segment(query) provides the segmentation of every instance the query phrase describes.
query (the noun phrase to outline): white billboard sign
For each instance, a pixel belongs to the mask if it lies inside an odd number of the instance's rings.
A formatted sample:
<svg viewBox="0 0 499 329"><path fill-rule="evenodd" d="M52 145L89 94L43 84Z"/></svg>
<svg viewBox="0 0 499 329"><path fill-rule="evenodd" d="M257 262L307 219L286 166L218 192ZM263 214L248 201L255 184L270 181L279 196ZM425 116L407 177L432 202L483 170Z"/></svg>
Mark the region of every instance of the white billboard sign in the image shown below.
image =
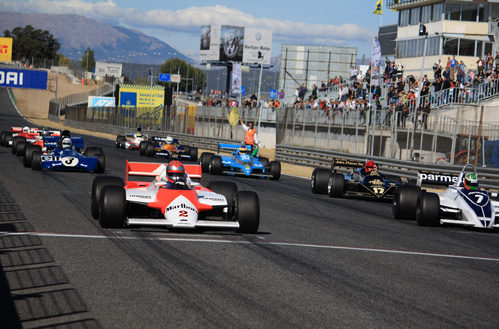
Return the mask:
<svg viewBox="0 0 499 329"><path fill-rule="evenodd" d="M244 38L244 42L243 63L261 63L265 64L270 65L271 61L272 37L272 31L256 28L245 28ZM260 52L263 57L263 60L258 58L258 52Z"/></svg>
<svg viewBox="0 0 499 329"><path fill-rule="evenodd" d="M122 64L114 63L100 62L96 62L95 69L95 75L104 77L105 76L112 76L117 78L121 77L122 73Z"/></svg>
<svg viewBox="0 0 499 329"><path fill-rule="evenodd" d="M218 61L220 56L220 26L212 25L205 25L201 27L201 30L200 59L203 61Z"/></svg>

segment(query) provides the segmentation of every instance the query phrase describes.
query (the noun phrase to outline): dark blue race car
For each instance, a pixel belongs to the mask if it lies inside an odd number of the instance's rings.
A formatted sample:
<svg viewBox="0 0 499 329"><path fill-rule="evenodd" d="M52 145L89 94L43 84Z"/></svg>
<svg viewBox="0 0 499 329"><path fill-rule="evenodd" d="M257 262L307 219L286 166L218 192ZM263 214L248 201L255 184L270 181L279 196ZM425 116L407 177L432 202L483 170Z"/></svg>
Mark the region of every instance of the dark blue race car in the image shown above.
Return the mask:
<svg viewBox="0 0 499 329"><path fill-rule="evenodd" d="M364 162L354 160L333 158L331 169L319 168L314 169L311 179L312 192L319 194L327 194L332 197L355 196L373 198L379 200L393 200L396 192L401 183L401 177L381 173L373 161Z"/></svg>
<svg viewBox="0 0 499 329"><path fill-rule="evenodd" d="M105 157L101 148L97 147L90 147L84 148L84 142L82 137L68 137L61 139L58 137L44 137L44 143L48 149L45 153L38 149L34 149L26 152L25 157L31 157L31 168L34 170L58 170L81 171L95 172L102 173L105 169Z"/></svg>
<svg viewBox="0 0 499 329"><path fill-rule="evenodd" d="M242 146L238 144L230 144L220 143L218 147L218 153L222 150L231 151L232 155L222 155L205 152L201 154L200 162L203 172L208 172L214 175L219 175L221 174L260 177L276 180L280 179L281 169L281 165L279 161L269 161L269 159L262 157L252 157L250 154L250 147L246 145Z"/></svg>

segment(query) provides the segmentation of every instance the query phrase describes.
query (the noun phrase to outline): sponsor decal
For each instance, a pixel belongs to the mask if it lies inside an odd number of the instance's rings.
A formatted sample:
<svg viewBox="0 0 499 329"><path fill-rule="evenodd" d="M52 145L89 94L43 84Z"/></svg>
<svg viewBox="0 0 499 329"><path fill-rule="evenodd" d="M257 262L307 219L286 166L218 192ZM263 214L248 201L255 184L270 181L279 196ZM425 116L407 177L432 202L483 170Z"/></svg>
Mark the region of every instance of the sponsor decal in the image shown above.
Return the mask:
<svg viewBox="0 0 499 329"><path fill-rule="evenodd" d="M2 68L0 68L0 86L3 87L33 88L36 89L47 89L47 79L48 75L47 71L25 70Z"/></svg>
<svg viewBox="0 0 499 329"><path fill-rule="evenodd" d="M195 208L187 205L183 203L182 203L178 205L173 205L166 208L165 211L166 212L178 209L179 210L189 210L193 212L198 213L198 210Z"/></svg>
<svg viewBox="0 0 499 329"><path fill-rule="evenodd" d="M331 165L333 167L337 166L338 167L362 167L364 164L364 162L353 160L337 158L333 158Z"/></svg>
<svg viewBox="0 0 499 329"><path fill-rule="evenodd" d="M152 199L152 196L148 195L138 195L134 194L136 195L131 195L128 197L133 198L137 198L148 199Z"/></svg>
<svg viewBox="0 0 499 329"><path fill-rule="evenodd" d="M55 156L43 155L41 157L42 162L43 161L57 161L58 159L59 158Z"/></svg>
<svg viewBox="0 0 499 329"><path fill-rule="evenodd" d="M459 176L455 176L438 173L429 173L421 172L419 173L418 174L418 178L421 184L426 184L447 185L451 185L457 182Z"/></svg>
<svg viewBox="0 0 499 329"><path fill-rule="evenodd" d="M73 167L77 166L79 162L78 158L74 157L62 157L61 160L62 164L67 167Z"/></svg>

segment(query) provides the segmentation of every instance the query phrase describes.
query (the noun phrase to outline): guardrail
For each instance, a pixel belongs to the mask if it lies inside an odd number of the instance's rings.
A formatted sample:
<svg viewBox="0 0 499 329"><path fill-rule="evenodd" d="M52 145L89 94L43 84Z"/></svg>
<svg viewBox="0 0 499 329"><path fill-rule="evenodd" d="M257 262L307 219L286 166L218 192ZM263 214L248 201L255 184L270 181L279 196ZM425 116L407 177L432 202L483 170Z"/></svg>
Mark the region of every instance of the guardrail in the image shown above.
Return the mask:
<svg viewBox="0 0 499 329"><path fill-rule="evenodd" d="M349 153L296 147L277 145L276 150L276 160L302 166L330 168L332 158L337 157L351 160L364 161L368 157L376 162L383 173L397 175L412 180L417 179L417 174L418 170L426 170L451 174L459 174L463 167L459 165L444 165L392 159L388 158L375 156L371 157L364 155L356 155ZM488 189L499 189L499 169L495 168L477 167L477 172L479 176L481 186Z"/></svg>

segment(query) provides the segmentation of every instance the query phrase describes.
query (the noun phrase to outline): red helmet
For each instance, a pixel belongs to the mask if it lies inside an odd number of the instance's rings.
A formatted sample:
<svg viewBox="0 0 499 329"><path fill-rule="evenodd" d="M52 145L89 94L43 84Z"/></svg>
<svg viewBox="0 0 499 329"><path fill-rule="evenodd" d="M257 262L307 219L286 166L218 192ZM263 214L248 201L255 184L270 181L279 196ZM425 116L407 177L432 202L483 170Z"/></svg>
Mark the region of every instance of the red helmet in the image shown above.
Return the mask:
<svg viewBox="0 0 499 329"><path fill-rule="evenodd" d="M169 162L166 172L168 181L172 183L180 181L185 182L185 169L183 165L180 161L176 160Z"/></svg>
<svg viewBox="0 0 499 329"><path fill-rule="evenodd" d="M364 171L367 173L369 173L373 170L377 170L377 167L373 160L367 160L364 167Z"/></svg>

